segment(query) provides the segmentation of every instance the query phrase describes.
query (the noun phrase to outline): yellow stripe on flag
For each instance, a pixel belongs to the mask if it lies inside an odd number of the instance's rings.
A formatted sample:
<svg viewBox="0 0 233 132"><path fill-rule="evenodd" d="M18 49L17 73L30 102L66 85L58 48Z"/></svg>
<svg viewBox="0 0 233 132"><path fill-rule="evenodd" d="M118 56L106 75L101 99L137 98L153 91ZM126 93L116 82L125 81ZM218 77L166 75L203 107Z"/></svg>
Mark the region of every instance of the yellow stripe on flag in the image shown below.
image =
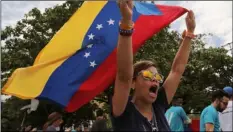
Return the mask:
<svg viewBox="0 0 233 132"><path fill-rule="evenodd" d="M50 41L48 45L40 52L35 61L34 64L43 63L47 61L55 60L61 57L69 55L77 51L77 49L80 49L82 45L83 38L91 25L95 18L107 2L106 1L102 2L98 2L88 1L89 2L84 2L82 6L70 19L67 23L65 23L63 27L56 34Z"/></svg>
<svg viewBox="0 0 233 132"><path fill-rule="evenodd" d="M70 19L54 36L46 46L39 54L36 59L33 66L25 68L16 69L5 85L2 90L3 93L13 95L25 99L31 99L36 97L40 95L43 90L46 83L53 72L68 58L72 55L79 49L81 48L84 37L89 28L96 17L108 1L86 1Z"/></svg>

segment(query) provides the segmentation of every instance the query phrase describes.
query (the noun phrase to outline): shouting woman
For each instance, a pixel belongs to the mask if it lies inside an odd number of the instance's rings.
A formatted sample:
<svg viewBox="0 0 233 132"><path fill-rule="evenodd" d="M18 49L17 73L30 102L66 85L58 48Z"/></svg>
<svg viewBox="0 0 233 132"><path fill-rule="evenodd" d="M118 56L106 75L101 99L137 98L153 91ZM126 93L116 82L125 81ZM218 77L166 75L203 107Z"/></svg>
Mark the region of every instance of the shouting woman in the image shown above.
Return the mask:
<svg viewBox="0 0 233 132"><path fill-rule="evenodd" d="M119 0L119 6L122 18L120 21L119 29L119 34L117 52L117 73L115 83L114 94L112 100L112 121L113 129L117 131L119 130L130 131L170 131L169 126L165 117L165 113L176 91L188 60L191 46L191 40L194 36L195 22L194 13L191 11L188 12L186 19L186 23L187 29L183 40L176 55L172 65L171 70L168 76L161 87L159 84L163 82L163 78L161 74L159 74L156 66L153 62L149 61L140 61L133 65L132 39L133 29L134 24L132 20L133 10L133 0ZM129 98L130 90L132 88L136 89L135 90L132 98Z"/></svg>

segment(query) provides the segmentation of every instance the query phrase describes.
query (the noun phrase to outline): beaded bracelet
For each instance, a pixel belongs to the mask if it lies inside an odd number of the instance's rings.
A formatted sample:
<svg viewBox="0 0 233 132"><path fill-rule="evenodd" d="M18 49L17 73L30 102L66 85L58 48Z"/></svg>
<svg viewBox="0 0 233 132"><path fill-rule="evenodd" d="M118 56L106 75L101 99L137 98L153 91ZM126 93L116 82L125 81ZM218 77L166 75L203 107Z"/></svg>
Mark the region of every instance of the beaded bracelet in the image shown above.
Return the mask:
<svg viewBox="0 0 233 132"><path fill-rule="evenodd" d="M120 35L125 36L131 36L134 30L135 29L127 30L126 30L119 28L119 31Z"/></svg>
<svg viewBox="0 0 233 132"><path fill-rule="evenodd" d="M126 24L121 22L120 20L119 25L119 31L120 35L125 36L131 36L134 30L134 23L132 20L131 22Z"/></svg>

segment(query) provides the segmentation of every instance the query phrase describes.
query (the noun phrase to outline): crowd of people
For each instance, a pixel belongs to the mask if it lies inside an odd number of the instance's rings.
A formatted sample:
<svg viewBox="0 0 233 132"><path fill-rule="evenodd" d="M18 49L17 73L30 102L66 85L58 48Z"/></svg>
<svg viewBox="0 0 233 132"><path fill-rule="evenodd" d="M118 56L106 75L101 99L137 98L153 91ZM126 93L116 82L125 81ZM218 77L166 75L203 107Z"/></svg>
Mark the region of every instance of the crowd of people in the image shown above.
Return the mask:
<svg viewBox="0 0 233 132"><path fill-rule="evenodd" d="M32 125L29 125L22 129L21 131L25 132L29 132L50 131L56 132L57 131L76 132L80 132L97 131L110 131L110 130L107 126L107 119L102 109L98 109L96 112L96 119L94 122L94 124L92 120L88 121L90 122L84 121L81 123L73 123L72 125L68 126L66 124L63 120L62 114L58 112L53 112L48 116L47 120L43 126L36 127L32 127ZM38 128L43 128L41 129Z"/></svg>

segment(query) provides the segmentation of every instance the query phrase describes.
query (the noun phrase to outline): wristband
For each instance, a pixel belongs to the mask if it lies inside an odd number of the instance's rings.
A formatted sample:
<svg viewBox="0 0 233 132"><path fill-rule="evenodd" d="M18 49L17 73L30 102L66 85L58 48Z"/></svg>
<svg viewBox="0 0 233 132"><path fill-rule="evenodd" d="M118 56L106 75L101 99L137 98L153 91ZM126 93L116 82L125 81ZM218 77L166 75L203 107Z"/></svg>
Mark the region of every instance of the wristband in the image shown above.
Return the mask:
<svg viewBox="0 0 233 132"><path fill-rule="evenodd" d="M132 21L128 24L122 23L120 20L119 25L120 29L126 30L130 30L134 28L134 22Z"/></svg>
<svg viewBox="0 0 233 132"><path fill-rule="evenodd" d="M186 32L185 35L185 37L187 37L191 39L195 38L197 36L192 33L188 32Z"/></svg>

